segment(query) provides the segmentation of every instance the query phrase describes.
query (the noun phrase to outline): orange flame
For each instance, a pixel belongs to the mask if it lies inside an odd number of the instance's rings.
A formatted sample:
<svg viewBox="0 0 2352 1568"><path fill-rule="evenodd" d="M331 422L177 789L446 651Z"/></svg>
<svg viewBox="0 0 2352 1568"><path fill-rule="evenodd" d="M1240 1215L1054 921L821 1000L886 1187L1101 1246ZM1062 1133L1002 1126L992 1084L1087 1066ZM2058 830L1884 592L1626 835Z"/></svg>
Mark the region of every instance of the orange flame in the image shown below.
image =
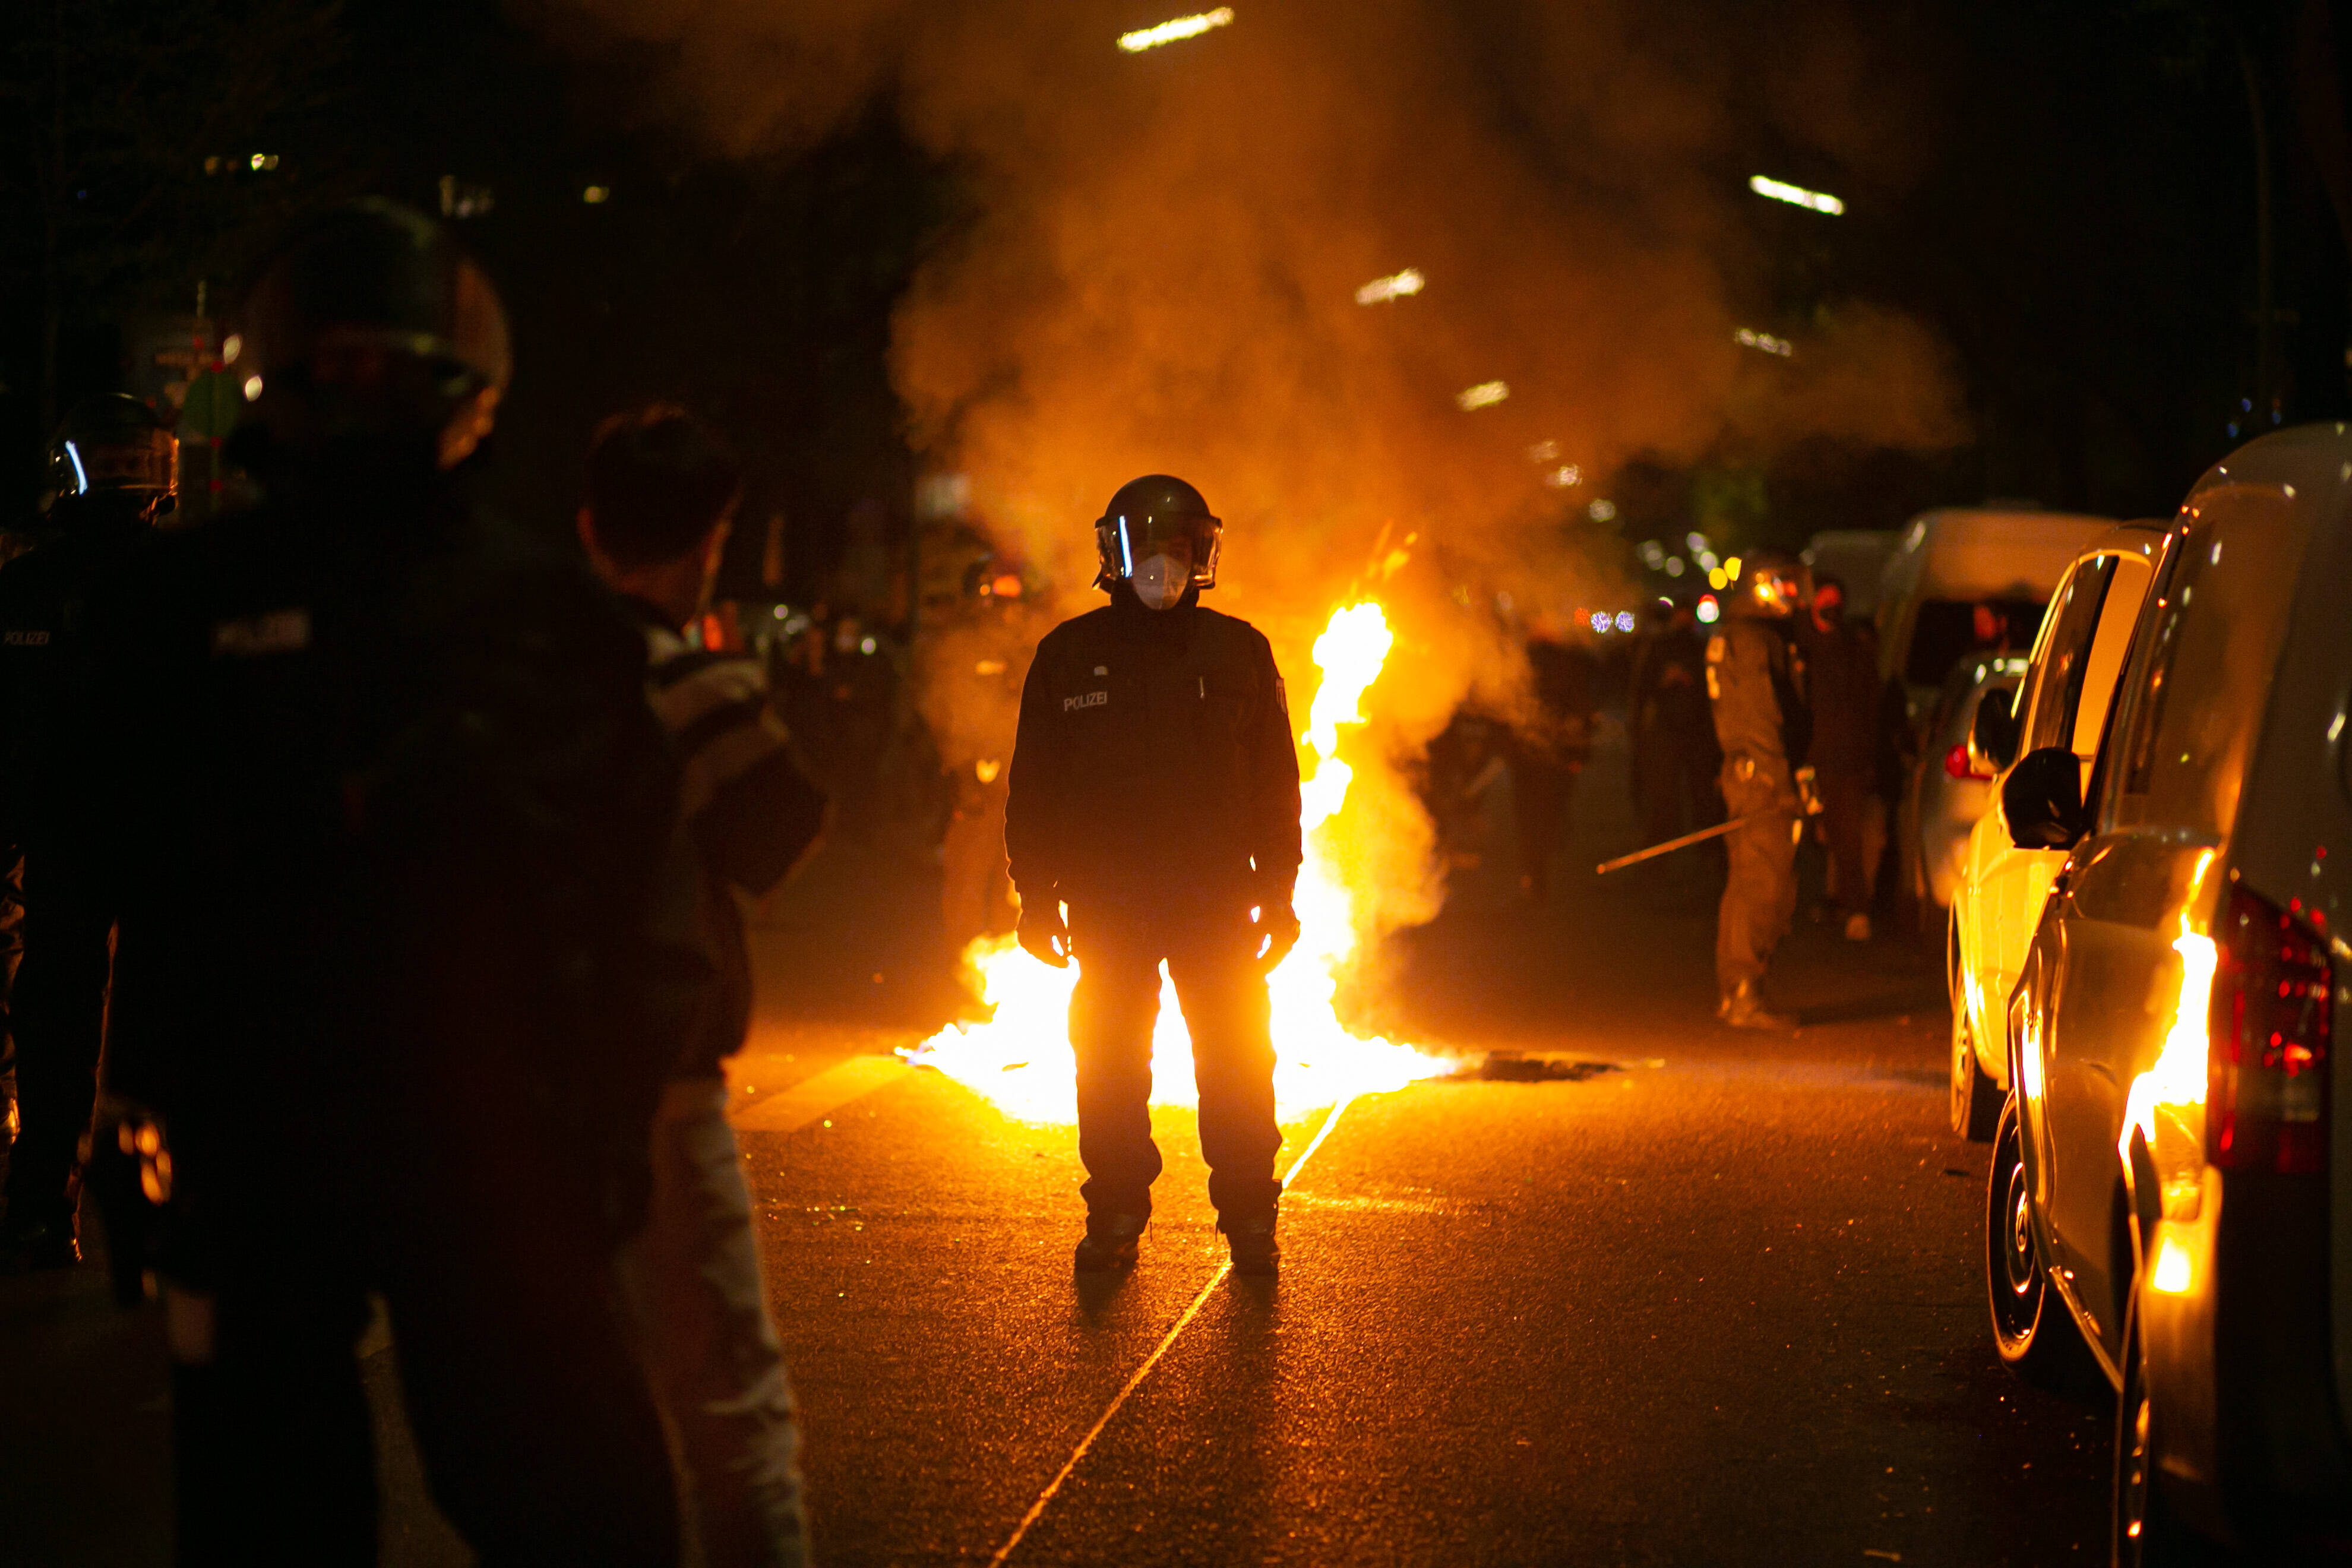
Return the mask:
<svg viewBox="0 0 2352 1568"><path fill-rule="evenodd" d="M1450 1069L1451 1064L1409 1045L1352 1035L1339 1022L1333 1005L1339 969L1359 945L1352 902L1324 830L1345 808L1352 769L1337 756L1341 729L1364 723L1360 700L1378 676L1394 640L1380 605L1364 601L1335 611L1312 652L1322 676L1302 741L1314 761L1302 784L1302 826L1307 839L1294 905L1302 925L1299 945L1269 976L1276 1062L1275 1083L1278 1113L1286 1119L1360 1093L1385 1091ZM950 1026L907 1054L911 1064L938 1069L979 1092L1013 1119L1035 1122L1075 1121L1075 1061L1066 1025L1078 966L1055 971L1023 952L1009 936L975 941L966 955L994 1013L987 1024ZM1196 1100L1189 1037L1165 966L1153 1046L1153 1103L1192 1105Z"/></svg>

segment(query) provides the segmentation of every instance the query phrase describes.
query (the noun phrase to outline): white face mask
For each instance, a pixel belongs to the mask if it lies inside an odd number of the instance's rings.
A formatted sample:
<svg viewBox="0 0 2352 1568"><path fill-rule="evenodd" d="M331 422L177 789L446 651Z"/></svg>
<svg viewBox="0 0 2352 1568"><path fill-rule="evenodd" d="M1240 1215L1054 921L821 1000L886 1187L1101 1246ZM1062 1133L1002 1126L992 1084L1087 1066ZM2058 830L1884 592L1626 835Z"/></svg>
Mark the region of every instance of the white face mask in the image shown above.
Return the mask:
<svg viewBox="0 0 2352 1568"><path fill-rule="evenodd" d="M1129 581L1139 599L1149 608L1161 610L1177 605L1190 586L1191 563L1167 552L1150 556L1137 564Z"/></svg>

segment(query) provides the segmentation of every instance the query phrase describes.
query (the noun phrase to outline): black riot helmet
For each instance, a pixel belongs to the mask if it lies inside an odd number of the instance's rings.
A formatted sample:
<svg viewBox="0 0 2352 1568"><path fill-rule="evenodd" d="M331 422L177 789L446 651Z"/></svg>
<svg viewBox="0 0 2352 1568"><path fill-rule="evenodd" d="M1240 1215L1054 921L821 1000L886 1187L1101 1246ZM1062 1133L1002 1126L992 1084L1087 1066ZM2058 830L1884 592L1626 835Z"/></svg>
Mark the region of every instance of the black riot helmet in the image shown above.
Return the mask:
<svg viewBox="0 0 2352 1568"><path fill-rule="evenodd" d="M1187 590L1214 587L1223 521L1212 513L1199 491L1182 479L1165 475L1150 475L1129 481L1115 493L1096 528L1101 573L1097 586L1126 580L1150 608L1164 608L1178 602Z"/></svg>
<svg viewBox="0 0 2352 1568"><path fill-rule="evenodd" d="M107 394L80 402L67 416L47 447L43 508L50 526L64 529L96 522L150 523L173 508L176 485L176 441L162 421L144 401L125 394Z"/></svg>
<svg viewBox="0 0 2352 1568"><path fill-rule="evenodd" d="M298 454L373 441L409 447L429 440L436 467L453 468L487 435L511 372L509 329L503 307L486 274L434 219L394 203L373 198L335 208L299 226L265 264L238 316L252 406L249 416L267 444Z"/></svg>
<svg viewBox="0 0 2352 1568"><path fill-rule="evenodd" d="M1797 558L1778 549L1763 548L1745 556L1728 610L1733 614L1761 618L1785 619L1794 615L1805 599L1805 569Z"/></svg>

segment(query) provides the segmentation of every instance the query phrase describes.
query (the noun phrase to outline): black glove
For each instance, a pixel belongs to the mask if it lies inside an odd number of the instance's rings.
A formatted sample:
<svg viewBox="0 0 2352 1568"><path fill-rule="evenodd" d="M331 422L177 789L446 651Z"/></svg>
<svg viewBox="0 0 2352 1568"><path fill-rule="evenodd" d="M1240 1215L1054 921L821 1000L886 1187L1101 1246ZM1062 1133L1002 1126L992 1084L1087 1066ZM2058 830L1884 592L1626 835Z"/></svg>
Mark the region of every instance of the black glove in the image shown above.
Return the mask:
<svg viewBox="0 0 2352 1568"><path fill-rule="evenodd" d="M1070 950L1068 929L1061 912L1060 901L1049 893L1034 901L1024 900L1015 936L1021 947L1042 963L1057 969L1067 966Z"/></svg>
<svg viewBox="0 0 2352 1568"><path fill-rule="evenodd" d="M1257 912L1255 924L1265 939L1260 946L1259 960L1262 972L1272 973L1295 947L1300 937L1301 927L1290 899L1286 896L1278 901L1263 906Z"/></svg>

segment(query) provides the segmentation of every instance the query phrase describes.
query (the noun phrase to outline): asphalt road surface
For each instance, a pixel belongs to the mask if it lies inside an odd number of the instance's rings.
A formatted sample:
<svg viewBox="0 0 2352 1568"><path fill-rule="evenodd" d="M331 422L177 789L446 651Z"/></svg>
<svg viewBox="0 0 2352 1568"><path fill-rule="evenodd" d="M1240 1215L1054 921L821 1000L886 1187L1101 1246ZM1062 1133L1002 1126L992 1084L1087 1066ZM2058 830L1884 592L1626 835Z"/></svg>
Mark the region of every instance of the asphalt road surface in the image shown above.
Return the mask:
<svg viewBox="0 0 2352 1568"><path fill-rule="evenodd" d="M1465 1073L1310 1115L1286 1128L1285 1268L1278 1284L1224 1276L1189 1112L1155 1113L1167 1166L1140 1268L1121 1281L1074 1281L1068 1258L1082 1222L1072 1130L1013 1123L964 1087L877 1054L903 1035L772 1016L737 1068L738 1121L762 1215L771 1289L803 1402L818 1554L824 1563L1802 1563L2042 1564L2101 1560L2110 1413L2021 1385L1992 1356L1980 1277L1986 1153L1945 1131L1941 984L1931 954L1890 940L1855 947L1801 924L1774 982L1807 1026L1793 1036L1734 1035L1711 1022L1708 895L1697 864L1636 880L1568 876L1545 908L1519 907L1485 869L1462 871L1447 915L1385 952L1378 1023L1462 1054ZM169 1534L163 1381L152 1321L111 1313L92 1270L0 1287L0 1562L159 1563ZM423 1495L390 1401L383 1401L390 1563L463 1562ZM1566 857L1577 868L1629 845L1622 825L1601 811ZM370 1343L372 1381L383 1392L397 1348Z"/></svg>

